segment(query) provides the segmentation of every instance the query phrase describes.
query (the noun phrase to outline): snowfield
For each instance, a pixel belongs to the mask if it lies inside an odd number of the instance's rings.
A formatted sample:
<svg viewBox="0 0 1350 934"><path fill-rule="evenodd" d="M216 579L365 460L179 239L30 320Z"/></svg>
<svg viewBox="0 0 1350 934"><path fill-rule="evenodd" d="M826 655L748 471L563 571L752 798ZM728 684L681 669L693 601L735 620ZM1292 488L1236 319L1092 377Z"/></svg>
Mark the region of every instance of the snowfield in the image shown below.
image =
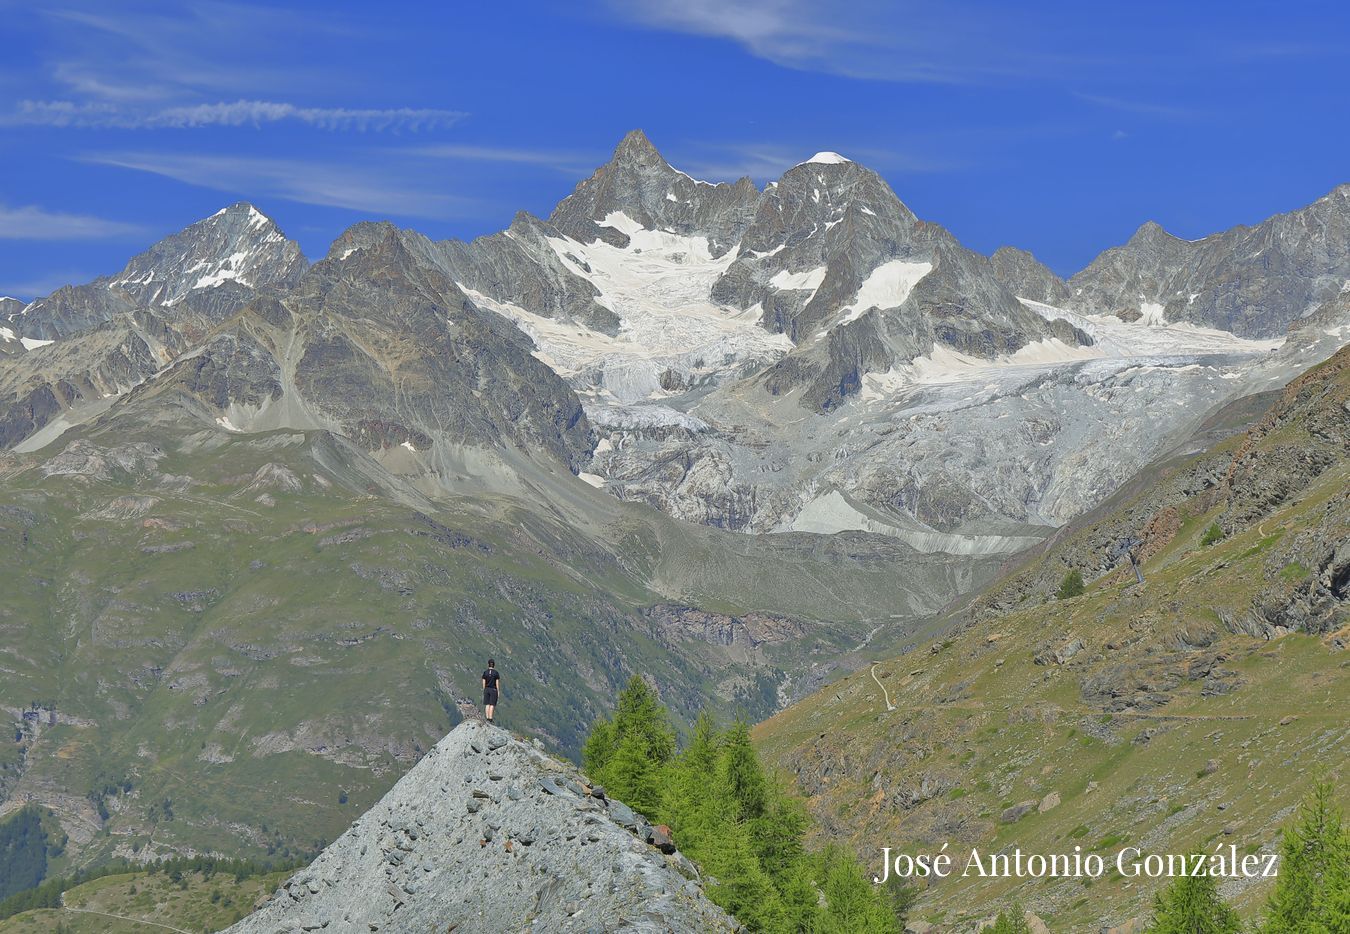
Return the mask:
<svg viewBox="0 0 1350 934"><path fill-rule="evenodd" d="M715 304L710 299L711 287L737 257L736 249L713 258L706 237L690 237L644 228L621 211L607 215L602 223L626 234L631 242L622 249L598 240L587 245L566 237L547 239L551 248L573 272L589 280L601 294L596 301L622 319L617 335L611 337L576 323L549 318L469 289L463 289L477 304L510 319L535 341L536 355L582 392L609 403L635 403L670 395L661 382L685 387L732 378L779 358L794 346L788 336L768 333L759 324L759 309L740 310Z"/></svg>

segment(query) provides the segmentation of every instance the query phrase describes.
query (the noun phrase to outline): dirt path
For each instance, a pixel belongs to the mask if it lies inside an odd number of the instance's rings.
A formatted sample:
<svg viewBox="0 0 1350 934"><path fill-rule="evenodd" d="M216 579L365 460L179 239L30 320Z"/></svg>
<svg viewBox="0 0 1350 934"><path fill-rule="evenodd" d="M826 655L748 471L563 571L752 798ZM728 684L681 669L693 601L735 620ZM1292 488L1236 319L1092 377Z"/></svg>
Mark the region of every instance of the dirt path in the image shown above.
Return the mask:
<svg viewBox="0 0 1350 934"><path fill-rule="evenodd" d="M75 908L63 904L62 908L67 911L94 915L122 920L127 922L165 929L183 934L194 934L191 932L162 923L87 909Z"/></svg>
<svg viewBox="0 0 1350 934"><path fill-rule="evenodd" d="M887 711L893 711L896 709L894 704L891 701L887 690L876 674L876 662L871 667L871 676L881 689L885 700Z"/></svg>

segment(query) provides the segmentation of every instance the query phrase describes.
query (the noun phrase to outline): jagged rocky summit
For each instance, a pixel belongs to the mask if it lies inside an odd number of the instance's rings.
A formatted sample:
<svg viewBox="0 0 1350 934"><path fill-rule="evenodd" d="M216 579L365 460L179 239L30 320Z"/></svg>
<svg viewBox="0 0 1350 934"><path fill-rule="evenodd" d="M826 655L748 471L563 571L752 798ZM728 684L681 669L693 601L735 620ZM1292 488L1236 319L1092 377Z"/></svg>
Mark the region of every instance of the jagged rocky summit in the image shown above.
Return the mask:
<svg viewBox="0 0 1350 934"><path fill-rule="evenodd" d="M739 930L737 923L705 896L697 870L660 831L650 827L621 802L610 800L574 769L502 729L468 719L449 733L368 812L306 868L289 878L262 909L228 929L229 934L272 934L318 930L330 932L426 932L574 931L711 932Z"/></svg>

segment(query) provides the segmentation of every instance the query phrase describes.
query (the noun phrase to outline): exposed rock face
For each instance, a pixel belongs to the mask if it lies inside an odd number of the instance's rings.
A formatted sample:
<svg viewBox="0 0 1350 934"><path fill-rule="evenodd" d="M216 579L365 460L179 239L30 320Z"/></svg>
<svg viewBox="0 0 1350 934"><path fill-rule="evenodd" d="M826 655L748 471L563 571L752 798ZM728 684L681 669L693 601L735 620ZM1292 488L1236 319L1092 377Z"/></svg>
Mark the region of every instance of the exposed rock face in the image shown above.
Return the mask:
<svg viewBox="0 0 1350 934"><path fill-rule="evenodd" d="M477 309L445 273L430 241L387 224L359 225L342 238L342 252L307 271L297 251L254 208L238 204L138 256L118 280L81 287L80 296L107 295L129 308L102 322L74 324L39 302L22 317L74 326L78 333L26 355L0 373L0 444L15 445L72 408L95 414L158 373L147 393L183 392L205 406L205 414L229 431L281 427L330 428L373 450L406 442L422 449L436 442L492 448L505 444L557 459L575 471L588 458L593 440L580 402L553 371L532 356L530 340L503 317ZM247 236L255 245L213 266L183 260L163 273L164 258L177 249L217 251L240 247ZM278 289L262 296L249 283L272 284ZM223 284L198 284L215 275ZM130 305L131 294L150 305Z"/></svg>
<svg viewBox="0 0 1350 934"><path fill-rule="evenodd" d="M808 627L802 621L769 614L753 613L737 616L706 612L693 607L668 604L664 604L649 609L648 614L669 637L692 638L718 645L751 648L788 641L805 633Z"/></svg>
<svg viewBox="0 0 1350 934"><path fill-rule="evenodd" d="M1272 337L1283 333L1292 323L1340 293L1350 279L1350 184L1343 185L1304 209L1272 217L1253 227L1240 226L1193 242L1172 236L1154 222L1145 223L1125 245L1107 250L1068 282L1074 309L1095 309L1127 318L1143 316L1210 325L1247 337Z"/></svg>
<svg viewBox="0 0 1350 934"><path fill-rule="evenodd" d="M346 256L317 264L281 302L303 349L295 358L290 378L311 412L349 437L358 437L364 424L376 420L410 434L452 443L498 447L504 442L551 456L575 470L588 458L594 441L579 400L554 372L532 356L530 340L504 318L478 309L442 271L418 252L425 239L406 236L385 224L378 239Z"/></svg>
<svg viewBox="0 0 1350 934"><path fill-rule="evenodd" d="M455 729L311 865L287 881L264 908L227 930L234 934L271 934L276 931L393 932L539 930L716 932L737 930L737 923L704 896L695 867L676 852L667 835L647 826L625 806L590 788L574 769L513 738L507 732L470 719Z"/></svg>
<svg viewBox="0 0 1350 934"><path fill-rule="evenodd" d="M57 341L0 370L0 446L9 447L23 441L57 417L76 409L75 420L95 416L117 399L210 336L213 329L252 300L262 289L294 286L308 265L297 244L285 238L273 222L250 204L240 202L165 239L133 258L118 275L63 288L26 306L8 300L0 309L0 336L11 332L29 340Z"/></svg>
<svg viewBox="0 0 1350 934"><path fill-rule="evenodd" d="M682 519L745 532L855 530L898 537L923 551L976 554L1013 552L1105 497L1217 404L1282 381L1316 358L1291 354L1269 363L1270 344L1165 325L1180 276L1237 277L1298 302L1331 295L1291 336L1324 354L1350 321L1345 295L1329 286L1350 277L1340 246L1346 188L1299 212L1188 244L1151 225L1076 277L1074 292L1028 253L1005 246L988 259L965 248L941 226L916 218L877 173L834 153L818 153L766 187L703 183L671 167L639 130L544 220L521 213L506 231L469 242L436 242L389 224L362 223L343 233L313 273L272 223L247 204L234 205L143 252L118 275L10 309L8 331L31 339L65 335L62 350L4 340L0 352L24 362L0 372L0 445L38 445L66 424L86 422L165 368L224 428L321 427L347 435L368 451L396 445L527 449L560 461L619 498L646 502ZM1248 270L1240 256L1259 250L1288 260ZM1268 248L1250 239L1267 230Z"/></svg>
<svg viewBox="0 0 1350 934"><path fill-rule="evenodd" d="M1028 251L1009 246L999 248L990 258L995 276L1018 297L1056 306L1062 306L1067 303L1070 293L1067 285Z"/></svg>
<svg viewBox="0 0 1350 934"><path fill-rule="evenodd" d="M81 405L106 406L106 401L140 384L187 346L186 341L149 309L131 312L69 338L10 359L0 371L0 447L11 447L36 432L65 411Z"/></svg>
<svg viewBox="0 0 1350 934"><path fill-rule="evenodd" d="M755 210L760 194L748 177L733 184L700 182L670 166L640 129L625 135L610 162L579 184L575 192L558 204L548 219L551 225L563 234L586 244L598 238L620 247L627 246L630 239L620 228L604 222L618 212L648 230L664 230L683 236L706 236L712 256L720 256L735 246Z"/></svg>
<svg viewBox="0 0 1350 934"><path fill-rule="evenodd" d="M764 385L775 395L803 386L802 404L818 411L833 409L862 390L862 377L929 353L937 343L985 358L1013 352L1034 340L1056 337L1074 344L1090 344L1092 339L1065 322L1052 322L1026 309L996 277L990 261L964 248L942 226L918 220L875 172L834 154L822 154L789 170L762 194L752 222L743 235L738 257L713 287L713 299L743 309L759 308L765 328L789 335L797 349L767 372Z"/></svg>

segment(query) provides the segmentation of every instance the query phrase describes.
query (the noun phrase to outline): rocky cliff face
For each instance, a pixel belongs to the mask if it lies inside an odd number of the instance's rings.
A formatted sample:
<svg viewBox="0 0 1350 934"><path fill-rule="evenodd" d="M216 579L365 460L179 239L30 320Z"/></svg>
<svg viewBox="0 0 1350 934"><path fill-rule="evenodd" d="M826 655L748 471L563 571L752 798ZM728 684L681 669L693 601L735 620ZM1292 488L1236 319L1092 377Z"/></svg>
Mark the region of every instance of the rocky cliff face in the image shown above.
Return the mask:
<svg viewBox="0 0 1350 934"><path fill-rule="evenodd" d="M232 934L271 934L276 931L411 932L452 930L466 934L530 929L552 931L730 932L739 926L704 895L697 870L671 843L620 802L609 800L572 768L501 730L476 721L466 721L445 737L378 802L309 866L287 881L261 910L227 930Z"/></svg>
<svg viewBox="0 0 1350 934"><path fill-rule="evenodd" d="M1053 306L1063 306L1067 304L1070 293L1066 284L1050 270L1036 259L1030 252L1009 246L999 247L990 258L996 277L1017 297Z"/></svg>
<svg viewBox="0 0 1350 934"><path fill-rule="evenodd" d="M585 244L600 239L620 248L630 246L631 236L611 222L615 215L623 215L642 229L666 231L679 236L705 236L711 256L718 257L735 247L755 210L760 194L748 177L733 184L712 184L694 179L670 166L640 129L627 134L615 150L612 160L578 185L576 191L557 205L548 220L559 233Z"/></svg>
<svg viewBox="0 0 1350 934"><path fill-rule="evenodd" d="M1126 244L1106 251L1070 280L1071 306L1080 310L1096 310L1129 318L1190 322L1220 328L1245 337L1272 337L1284 333L1294 322L1343 291L1350 280L1350 186L1346 184L1301 210L1274 216L1253 227L1241 226L1191 242L1172 236L1154 222L1145 223Z"/></svg>
<svg viewBox="0 0 1350 934"><path fill-rule="evenodd" d="M1029 311L999 282L988 260L965 249L940 225L919 221L876 173L835 153L822 153L791 169L763 192L737 258L712 288L713 299L741 308L757 308L765 328L789 335L796 348L767 372L764 385L776 395L802 387L801 404L817 411L831 410L861 391L863 377L930 353L937 344L987 359L1014 352L1032 341L1053 337L1088 345L1092 340L1065 322L1052 322Z"/></svg>
<svg viewBox="0 0 1350 934"><path fill-rule="evenodd" d="M165 239L133 258L120 273L83 285L67 286L26 306L0 305L0 336L11 334L43 353L31 353L20 363L0 370L0 447L18 445L63 415L70 424L94 417L168 364L209 338L214 329L266 289L283 289L296 284L308 265L298 246L253 206L241 201Z"/></svg>

